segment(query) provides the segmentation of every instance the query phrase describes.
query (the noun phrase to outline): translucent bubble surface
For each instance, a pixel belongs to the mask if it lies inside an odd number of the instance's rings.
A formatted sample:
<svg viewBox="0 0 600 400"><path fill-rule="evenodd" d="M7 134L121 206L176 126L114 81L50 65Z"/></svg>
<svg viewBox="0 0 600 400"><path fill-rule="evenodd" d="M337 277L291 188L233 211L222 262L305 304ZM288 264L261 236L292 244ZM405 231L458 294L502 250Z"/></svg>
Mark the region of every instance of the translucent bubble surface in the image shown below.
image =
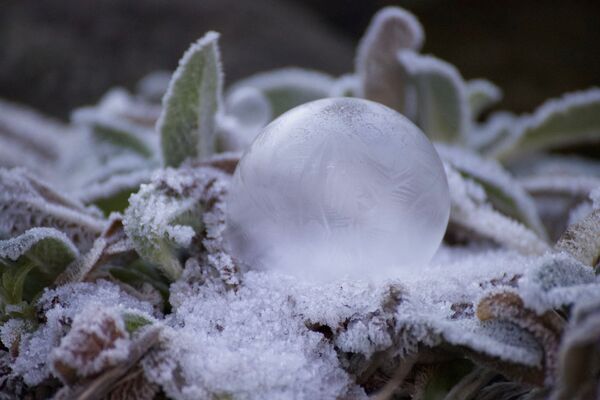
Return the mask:
<svg viewBox="0 0 600 400"><path fill-rule="evenodd" d="M443 166L432 144L414 124L395 111L375 102L352 98L330 98L304 104L285 113L268 125L258 136L243 156L234 175L228 199L227 241L233 255L252 268L276 269L288 274L319 280L332 280L344 277L367 279L373 276L391 276L401 268L417 267L427 264L439 246L448 222L450 204L448 187Z"/></svg>

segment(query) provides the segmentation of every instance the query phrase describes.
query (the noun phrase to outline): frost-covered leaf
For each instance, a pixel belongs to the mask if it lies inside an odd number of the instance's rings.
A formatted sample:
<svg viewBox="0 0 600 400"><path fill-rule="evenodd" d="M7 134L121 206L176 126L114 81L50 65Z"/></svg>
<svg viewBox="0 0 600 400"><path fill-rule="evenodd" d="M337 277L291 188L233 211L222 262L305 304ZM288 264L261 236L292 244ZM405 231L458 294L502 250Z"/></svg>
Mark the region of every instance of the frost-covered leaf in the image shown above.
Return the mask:
<svg viewBox="0 0 600 400"><path fill-rule="evenodd" d="M130 342L124 321L116 310L109 310L99 307L94 309L88 309L83 313L76 316L69 332L61 341L60 345L51 352L50 359L53 373L66 383L72 385L80 379L97 374L128 359Z"/></svg>
<svg viewBox="0 0 600 400"><path fill-rule="evenodd" d="M557 249L567 252L581 262L594 268L600 259L600 209L597 209L580 221L568 227L556 244Z"/></svg>
<svg viewBox="0 0 600 400"><path fill-rule="evenodd" d="M407 95L407 78L405 69L400 65L397 59L398 50L406 49L419 50L424 40L423 28L414 15L398 7L386 7L375 14L357 49L355 70L359 80L358 95L365 98L376 101L394 109L406 115L412 115L408 110L415 105L409 104L411 100Z"/></svg>
<svg viewBox="0 0 600 400"><path fill-rule="evenodd" d="M225 99L225 114L219 116L218 120L219 136L219 148L230 151L238 151L245 150L259 133L268 123L272 118L271 104L263 92L256 88L251 86L242 86L229 92Z"/></svg>
<svg viewBox="0 0 600 400"><path fill-rule="evenodd" d="M536 206L533 200L521 186L501 165L494 160L482 158L475 153L463 148L446 146L439 144L435 146L442 159L466 177L473 180L483 187L486 193L486 197L497 210L515 219L534 231L543 240L547 239L547 235L537 212Z"/></svg>
<svg viewBox="0 0 600 400"><path fill-rule="evenodd" d="M7 238L22 234L28 229L36 227L45 227L54 228L66 234L80 250L85 251L90 248L96 236L101 233L105 222L99 217L98 213L62 195L46 184L41 182L22 169L0 170L0 210L2 214L0 221L0 237Z"/></svg>
<svg viewBox="0 0 600 400"><path fill-rule="evenodd" d="M215 151L215 119L220 106L223 80L219 52L217 44L219 34L215 32L208 32L188 49L180 61L177 69L173 75L167 91L163 98L163 109L156 126L161 136L161 144L164 164L168 166L179 166L187 157L207 157Z"/></svg>
<svg viewBox="0 0 600 400"><path fill-rule="evenodd" d="M485 122L471 125L471 130L468 136L468 146L477 150L484 155L490 157L495 157L496 155L511 138L511 134L519 118L511 113L503 111L499 111L490 115Z"/></svg>
<svg viewBox="0 0 600 400"><path fill-rule="evenodd" d="M475 118L483 111L490 106L496 103L502 99L502 93L501 89L491 82L484 79L476 79L466 82L466 89L468 102L471 110L471 115Z"/></svg>
<svg viewBox="0 0 600 400"><path fill-rule="evenodd" d="M538 108L532 115L521 117L514 129L510 139L496 155L503 159L536 151L558 148L562 146L566 146L587 143L597 143L600 139L600 89L594 88L585 91L566 94L561 98L549 100Z"/></svg>
<svg viewBox="0 0 600 400"><path fill-rule="evenodd" d="M30 301L47 286L51 285L60 273L70 264L79 257L79 251L64 233L52 228L32 228L19 236L6 240L0 240L0 263L2 279L2 287L0 291L3 302L10 304L17 304L23 300Z"/></svg>
<svg viewBox="0 0 600 400"><path fill-rule="evenodd" d="M111 150L116 152L129 151L136 153L146 158L153 158L155 151L151 138L151 132L122 118L104 111L89 107L80 109L73 113L72 118L75 123L89 127L93 141L96 145L103 146L109 146Z"/></svg>
<svg viewBox="0 0 600 400"><path fill-rule="evenodd" d="M600 285L596 283L593 270L565 253L549 254L534 261L532 265L519 281L520 296L525 303L526 307L540 314L553 309L559 309L565 306L569 306L579 300L583 300L596 293L600 290Z"/></svg>
<svg viewBox="0 0 600 400"><path fill-rule="evenodd" d="M71 129L58 121L42 115L37 112L19 105L0 99L0 138L5 139L9 139L23 146L29 153L33 153L38 157L47 162L57 159L60 155L60 142L70 133Z"/></svg>
<svg viewBox="0 0 600 400"><path fill-rule="evenodd" d="M235 83L228 91L227 97L233 96L235 92L243 88L248 87L256 89L264 94L270 103L272 117L274 118L294 107L304 103L322 98L329 97L330 90L334 83L334 79L329 75L319 72L297 68L284 68L260 73L244 79Z"/></svg>
<svg viewBox="0 0 600 400"><path fill-rule="evenodd" d="M600 347L599 343L600 335L600 298L596 297L595 301L583 302L574 308L571 319L562 338L558 369L558 381L552 394L549 398L553 400L582 400L594 398L600 392Z"/></svg>
<svg viewBox="0 0 600 400"><path fill-rule="evenodd" d="M410 50L402 50L397 54L398 62L406 72L408 85L413 89L416 102L416 122L430 139L448 142L456 142L465 139L469 129L470 119L470 114L465 83L455 67L444 61L431 56L424 56Z"/></svg>
<svg viewBox="0 0 600 400"><path fill-rule="evenodd" d="M356 74L345 74L336 78L330 90L329 97L352 97L357 96L360 81Z"/></svg>
<svg viewBox="0 0 600 400"><path fill-rule="evenodd" d="M136 86L136 94L148 101L154 103L159 103L167 91L172 74L170 71L157 70L146 75L141 79L139 80Z"/></svg>
<svg viewBox="0 0 600 400"><path fill-rule="evenodd" d="M463 178L459 172L446 165L446 169L451 199L450 223L476 233L486 238L492 239L498 243L526 254L542 254L551 248L533 232L521 224L491 208L486 202L486 197L484 189L472 180Z"/></svg>
<svg viewBox="0 0 600 400"><path fill-rule="evenodd" d="M109 310L117 310L122 313L132 312L137 313L144 313L152 319L153 311L152 305L138 300L124 292L118 285L101 280L91 283L79 283L62 285L54 289L46 290L36 305L38 315L43 317L43 321L34 332L29 332L21 337L17 357L13 363L13 370L15 374L21 375L29 386L38 385L50 376L50 362L49 357L54 349L59 346L61 340L69 331L72 321L78 317L86 320L86 314L97 315L98 309Z"/></svg>
<svg viewBox="0 0 600 400"><path fill-rule="evenodd" d="M488 321L497 320L510 322L531 333L543 348L544 358L545 382L552 383L554 379L554 375L557 361L557 354L564 321L555 313L551 311L540 316L525 307L523 301L517 293L509 291L501 291L489 295L481 299L477 307L477 317L482 321Z"/></svg>
<svg viewBox="0 0 600 400"><path fill-rule="evenodd" d="M159 171L154 175L151 183L142 185L140 191L129 198L130 205L125 212L124 225L126 233L133 243L138 253L144 260L158 265L167 276L173 280L178 279L182 268L177 254L179 250L190 247L193 239L203 226L202 221L203 206L201 198L206 188L223 175L215 171L207 169L194 170L183 168L178 170L170 169Z"/></svg>

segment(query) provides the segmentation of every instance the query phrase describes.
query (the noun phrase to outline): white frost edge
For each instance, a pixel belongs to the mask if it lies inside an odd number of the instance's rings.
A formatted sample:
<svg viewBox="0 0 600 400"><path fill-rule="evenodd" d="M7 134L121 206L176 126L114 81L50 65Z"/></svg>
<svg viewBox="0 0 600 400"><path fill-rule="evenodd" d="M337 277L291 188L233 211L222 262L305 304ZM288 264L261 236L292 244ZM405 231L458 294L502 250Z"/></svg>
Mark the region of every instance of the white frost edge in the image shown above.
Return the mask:
<svg viewBox="0 0 600 400"><path fill-rule="evenodd" d="M68 237L62 232L54 228L42 227L35 228L31 228L18 236L7 240L0 240L0 258L8 258L15 261L37 243L42 240L49 238L56 239L64 243L68 250L73 254L74 258L77 258L79 254L78 250Z"/></svg>

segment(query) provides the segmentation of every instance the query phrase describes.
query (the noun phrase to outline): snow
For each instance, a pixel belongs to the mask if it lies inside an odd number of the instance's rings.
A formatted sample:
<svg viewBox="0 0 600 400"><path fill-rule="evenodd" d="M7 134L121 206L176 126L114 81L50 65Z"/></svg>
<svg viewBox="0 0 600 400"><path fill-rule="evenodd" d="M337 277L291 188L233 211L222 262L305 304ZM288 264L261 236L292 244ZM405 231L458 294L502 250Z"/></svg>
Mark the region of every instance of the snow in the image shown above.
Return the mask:
<svg viewBox="0 0 600 400"><path fill-rule="evenodd" d="M346 275L361 278L380 275L393 275L398 268L427 263L437 249L445 231L449 212L449 196L444 170L435 149L419 129L401 115L386 107L369 101L349 98L333 98L309 103L291 110L270 124L257 138L239 162L228 197L228 223L227 238L233 255L254 268L276 268L302 278L327 280Z"/></svg>

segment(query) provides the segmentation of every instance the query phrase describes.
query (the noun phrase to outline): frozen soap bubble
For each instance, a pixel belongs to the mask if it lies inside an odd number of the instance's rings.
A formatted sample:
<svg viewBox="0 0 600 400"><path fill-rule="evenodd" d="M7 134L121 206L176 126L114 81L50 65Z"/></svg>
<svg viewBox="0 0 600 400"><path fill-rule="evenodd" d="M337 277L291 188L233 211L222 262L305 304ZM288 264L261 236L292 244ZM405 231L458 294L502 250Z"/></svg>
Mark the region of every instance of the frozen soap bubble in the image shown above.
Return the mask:
<svg viewBox="0 0 600 400"><path fill-rule="evenodd" d="M227 202L228 211L226 237L232 255L253 268L273 269L296 276L320 280L332 280L344 277L363 279L375 276L392 276L403 268L427 264L439 246L448 223L450 204L448 187L443 166L433 146L419 128L397 112L378 103L354 98L329 98L304 104L285 113L268 125L257 137L241 159L235 172Z"/></svg>

